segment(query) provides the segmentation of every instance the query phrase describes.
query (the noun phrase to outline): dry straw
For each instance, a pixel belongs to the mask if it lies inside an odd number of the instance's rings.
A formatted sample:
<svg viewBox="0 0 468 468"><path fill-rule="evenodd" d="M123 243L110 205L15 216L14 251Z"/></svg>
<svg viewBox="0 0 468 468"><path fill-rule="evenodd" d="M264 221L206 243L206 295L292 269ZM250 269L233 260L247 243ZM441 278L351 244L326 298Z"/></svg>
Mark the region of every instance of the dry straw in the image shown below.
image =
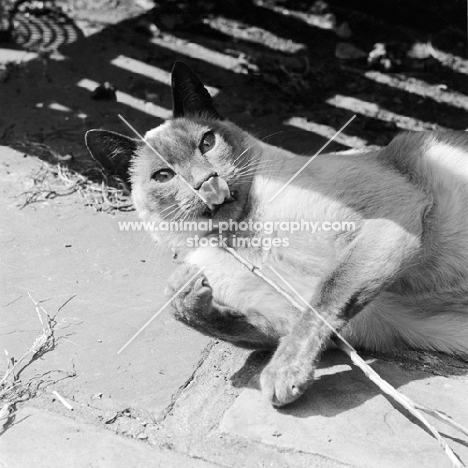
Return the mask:
<svg viewBox="0 0 468 468"><path fill-rule="evenodd" d="M37 337L32 345L13 365L8 368L0 382L0 389L6 381L13 373L18 366L29 356L36 356L44 353L54 348L55 344L55 339L53 331L53 321L42 306L32 298L29 292L27 293L33 302L42 327L42 333ZM45 324L42 315L45 314L46 320ZM0 397L5 390L5 388L0 394Z"/></svg>
<svg viewBox="0 0 468 468"><path fill-rule="evenodd" d="M83 161L74 164L71 159L70 164L64 162L66 157L61 155L45 144L32 141L26 141L17 148L46 160L41 161L41 167L30 176L30 187L17 196L22 199L20 209L32 204L70 195L77 192L85 199L86 204L99 211L130 211L134 209L129 192L122 182L114 178L109 178L107 174L93 162ZM76 166L76 170L71 168Z"/></svg>
<svg viewBox="0 0 468 468"><path fill-rule="evenodd" d="M56 322L40 304L27 292L35 307L36 312L42 327L42 331L32 344L18 360L9 357L8 351L4 350L7 357L7 368L3 376L0 380L0 435L4 432L10 423L14 418L14 410L16 403L30 398L34 396L39 388L59 382L62 378L56 379L51 376L57 373L65 374L63 378L75 377L77 373L59 370L53 371L49 371L26 380L18 377L25 368L34 361L55 348L56 344L55 329ZM59 309L59 311L71 299L69 298ZM20 369L20 364L24 364Z"/></svg>

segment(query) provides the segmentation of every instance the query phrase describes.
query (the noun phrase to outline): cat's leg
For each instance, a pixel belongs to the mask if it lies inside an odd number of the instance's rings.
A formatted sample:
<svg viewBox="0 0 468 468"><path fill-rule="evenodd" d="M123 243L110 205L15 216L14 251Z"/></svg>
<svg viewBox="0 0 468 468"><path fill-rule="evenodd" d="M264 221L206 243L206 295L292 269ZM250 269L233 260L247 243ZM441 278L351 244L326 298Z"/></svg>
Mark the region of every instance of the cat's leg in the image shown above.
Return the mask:
<svg viewBox="0 0 468 468"><path fill-rule="evenodd" d="M389 353L399 348L407 348L441 352L451 354L468 356L468 289L466 288L440 292L434 291L424 294L397 294L386 291L382 293L367 307L347 324L341 333L350 344L372 351Z"/></svg>
<svg viewBox="0 0 468 468"><path fill-rule="evenodd" d="M336 330L340 330L346 322L362 309L397 278L421 249L421 233L417 229L410 231L389 220L380 219L368 221L356 238L343 252L337 266L323 281L316 296L310 303L319 314ZM303 313L290 334L283 338L271 361L262 372L261 379L262 391L275 406L281 406L296 400L313 381L314 371L321 352L332 334L330 328L310 309Z"/></svg>
<svg viewBox="0 0 468 468"><path fill-rule="evenodd" d="M189 326L207 335L222 339L243 347L255 349L273 349L277 347L280 338L292 330L295 317L292 313L289 322L286 313L281 321L274 320L266 314L252 307L244 311L237 310L221 303L213 298L213 291L207 279L202 272L189 282L189 281L200 269L197 265L180 265L170 279L167 294L175 297L172 303L175 318ZM183 289L176 295L181 288Z"/></svg>

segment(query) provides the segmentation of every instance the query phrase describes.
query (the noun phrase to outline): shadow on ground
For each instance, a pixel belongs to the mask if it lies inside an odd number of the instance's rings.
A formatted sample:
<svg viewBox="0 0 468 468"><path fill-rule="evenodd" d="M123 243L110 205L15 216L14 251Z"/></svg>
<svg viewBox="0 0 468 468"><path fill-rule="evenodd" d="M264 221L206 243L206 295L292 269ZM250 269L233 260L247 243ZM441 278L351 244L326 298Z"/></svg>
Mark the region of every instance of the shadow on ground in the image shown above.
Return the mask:
<svg viewBox="0 0 468 468"><path fill-rule="evenodd" d="M103 5L86 19L85 13L71 9L67 12L74 22L63 14L59 19L32 11L26 21L18 12L16 24L19 41L25 47L40 49L40 58L11 72L1 85L4 112L0 122L0 142L9 145L37 142L49 146L54 152L35 151L38 156L54 162L54 154L73 154L72 170L80 171L90 159L83 144L83 135L89 128L105 128L126 133L127 129L117 116L120 112L142 133L170 117L171 101L168 75L175 60L185 60L216 93L215 101L221 112L236 123L270 142L301 153L312 153L353 115L358 116L329 149L368 144L386 144L399 129L466 128L468 100L460 100L458 93L466 91L466 75L457 68L444 58L430 71L405 70L394 76L375 71L369 74L365 61L338 61L334 55L336 43L342 41L326 24L327 15L348 21L354 34L351 40L367 51L374 42L397 39L409 42L423 40L429 33L408 29L333 2L322 15L309 8L305 13L300 2L288 2L293 5L288 9L280 2L229 2L195 3L173 2L145 11L136 9L108 11L107 24L103 24ZM106 80L116 86L118 102L92 100L91 91ZM64 30L58 52L50 54L51 45L60 43L60 33L50 34L58 29ZM86 37L78 31L76 23L96 32ZM121 19L131 13L131 19ZM6 42L4 48L14 47Z"/></svg>

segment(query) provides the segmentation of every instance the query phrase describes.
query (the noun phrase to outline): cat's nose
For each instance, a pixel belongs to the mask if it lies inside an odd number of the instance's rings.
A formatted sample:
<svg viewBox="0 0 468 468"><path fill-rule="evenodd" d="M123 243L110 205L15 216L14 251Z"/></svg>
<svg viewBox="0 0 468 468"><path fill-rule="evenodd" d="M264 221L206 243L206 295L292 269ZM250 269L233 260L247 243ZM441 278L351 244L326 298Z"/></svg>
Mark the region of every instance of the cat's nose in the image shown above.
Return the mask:
<svg viewBox="0 0 468 468"><path fill-rule="evenodd" d="M211 179L215 177L218 177L218 173L214 172L210 172L207 176L206 174L194 181L194 185L195 189L200 190L200 189L204 183L208 182Z"/></svg>

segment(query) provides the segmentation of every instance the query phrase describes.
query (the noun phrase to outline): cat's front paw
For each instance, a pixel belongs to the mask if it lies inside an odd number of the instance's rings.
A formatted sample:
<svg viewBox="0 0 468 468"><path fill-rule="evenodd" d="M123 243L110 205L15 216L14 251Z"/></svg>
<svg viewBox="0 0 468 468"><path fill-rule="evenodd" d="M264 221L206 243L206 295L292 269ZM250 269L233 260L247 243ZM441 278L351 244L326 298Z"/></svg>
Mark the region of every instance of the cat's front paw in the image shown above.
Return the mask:
<svg viewBox="0 0 468 468"><path fill-rule="evenodd" d="M201 273L197 275L199 268L192 265L181 265L173 274L169 279L168 286L165 293L170 296L175 296L171 303L174 313L175 318L194 327L198 320L207 312L211 310L212 304L212 290L205 276Z"/></svg>
<svg viewBox="0 0 468 468"><path fill-rule="evenodd" d="M187 265L181 265L170 278L166 293L171 296L175 296L172 302L172 306L175 318L189 326L205 334L230 341L237 341L246 335L249 325L245 316L233 309L217 303L213 300L213 291L206 278L202 273L197 276L198 267Z"/></svg>
<svg viewBox="0 0 468 468"><path fill-rule="evenodd" d="M270 362L261 373L260 380L263 395L270 401L273 406L280 407L288 404L300 397L311 384L313 380L314 367L309 362L302 362L295 354L291 354L290 350L280 348L276 352Z"/></svg>

